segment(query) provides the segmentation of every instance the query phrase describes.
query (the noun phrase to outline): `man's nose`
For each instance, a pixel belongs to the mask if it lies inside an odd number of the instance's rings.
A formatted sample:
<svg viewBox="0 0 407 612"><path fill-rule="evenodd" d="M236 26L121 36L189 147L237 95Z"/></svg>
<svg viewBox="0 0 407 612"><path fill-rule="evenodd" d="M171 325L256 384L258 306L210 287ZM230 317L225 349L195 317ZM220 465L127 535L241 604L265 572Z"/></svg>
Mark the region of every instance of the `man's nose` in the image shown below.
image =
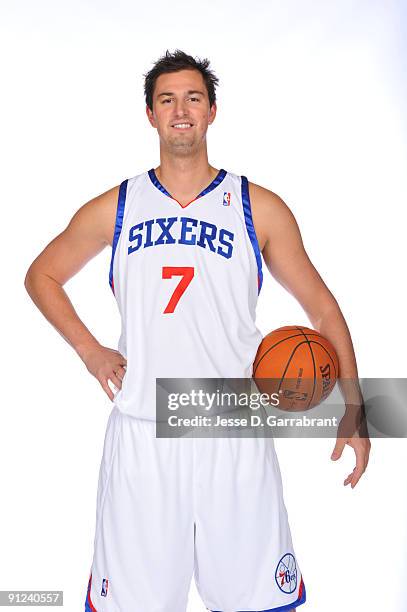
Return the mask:
<svg viewBox="0 0 407 612"><path fill-rule="evenodd" d="M186 110L186 104L184 100L180 100L176 101L176 107L175 111L177 116L185 116L187 115Z"/></svg>

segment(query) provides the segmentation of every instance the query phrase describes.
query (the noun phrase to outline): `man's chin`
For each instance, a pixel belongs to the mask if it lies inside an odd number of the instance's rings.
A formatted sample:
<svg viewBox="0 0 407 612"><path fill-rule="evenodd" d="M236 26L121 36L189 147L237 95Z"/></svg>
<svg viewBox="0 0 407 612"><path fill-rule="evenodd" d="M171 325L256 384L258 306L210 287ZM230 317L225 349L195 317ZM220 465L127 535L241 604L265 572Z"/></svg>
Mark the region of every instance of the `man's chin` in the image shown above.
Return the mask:
<svg viewBox="0 0 407 612"><path fill-rule="evenodd" d="M197 148L195 143L194 142L186 143L172 142L167 144L168 151L175 155L189 155Z"/></svg>

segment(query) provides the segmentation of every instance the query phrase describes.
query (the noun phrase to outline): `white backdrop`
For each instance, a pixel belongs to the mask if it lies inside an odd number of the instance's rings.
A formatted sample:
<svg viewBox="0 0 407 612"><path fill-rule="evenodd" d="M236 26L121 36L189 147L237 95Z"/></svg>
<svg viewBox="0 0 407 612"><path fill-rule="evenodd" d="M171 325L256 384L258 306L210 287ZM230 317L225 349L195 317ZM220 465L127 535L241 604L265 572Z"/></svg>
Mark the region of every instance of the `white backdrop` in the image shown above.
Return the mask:
<svg viewBox="0 0 407 612"><path fill-rule="evenodd" d="M93 549L97 479L110 401L71 348L35 308L23 286L25 272L37 253L64 228L80 205L116 184L159 164L158 136L146 119L142 76L164 52L179 48L194 56L207 57L219 78L217 118L207 134L210 164L241 174L281 195L296 216L308 254L340 305L353 337L361 377L406 377L404 312L406 168L406 82L404 73L402 0L297 0L207 1L198 5L182 1L145 3L128 0L1 1L0 37L3 93L1 97L2 239L2 359L3 385L0 430L0 589L64 589L66 610L82 610ZM339 462L329 460L334 440L293 440L276 440L293 539L307 590L306 612L338 612L376 609L399 612L407 609L404 581L406 570L406 440L373 440L369 469L353 491L341 483L354 467L353 451L348 447ZM118 310L108 283L110 247L93 260L65 287L80 317L101 343L116 349L120 327ZM284 324L310 324L298 303L266 273L258 307L258 326L265 333ZM205 610L192 582L188 612Z"/></svg>

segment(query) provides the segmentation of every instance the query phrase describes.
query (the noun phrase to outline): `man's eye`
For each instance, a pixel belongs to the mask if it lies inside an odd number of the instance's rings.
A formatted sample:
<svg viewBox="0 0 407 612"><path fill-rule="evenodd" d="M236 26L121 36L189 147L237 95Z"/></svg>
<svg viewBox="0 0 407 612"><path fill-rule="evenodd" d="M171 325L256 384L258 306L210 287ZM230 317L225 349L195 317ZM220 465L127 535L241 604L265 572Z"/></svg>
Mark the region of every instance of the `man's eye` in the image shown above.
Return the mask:
<svg viewBox="0 0 407 612"><path fill-rule="evenodd" d="M191 97L190 100L198 101L198 102L200 101L199 98L195 97ZM164 102L163 103L171 102L171 99L166 99L162 101Z"/></svg>

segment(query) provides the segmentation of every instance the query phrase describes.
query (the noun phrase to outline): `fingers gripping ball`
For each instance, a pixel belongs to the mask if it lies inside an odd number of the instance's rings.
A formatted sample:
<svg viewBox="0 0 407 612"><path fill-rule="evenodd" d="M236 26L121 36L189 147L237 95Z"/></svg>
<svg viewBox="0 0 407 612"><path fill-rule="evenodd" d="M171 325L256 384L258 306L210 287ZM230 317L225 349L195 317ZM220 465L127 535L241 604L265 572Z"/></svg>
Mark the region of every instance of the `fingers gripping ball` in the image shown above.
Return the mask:
<svg viewBox="0 0 407 612"><path fill-rule="evenodd" d="M292 325L279 328L271 332L265 336L259 346L253 366L253 378L260 392L265 393L279 393L280 403L278 408L289 411L298 411L307 410L316 406L328 397L336 384L339 368L338 357L331 343L317 331L303 326Z"/></svg>

